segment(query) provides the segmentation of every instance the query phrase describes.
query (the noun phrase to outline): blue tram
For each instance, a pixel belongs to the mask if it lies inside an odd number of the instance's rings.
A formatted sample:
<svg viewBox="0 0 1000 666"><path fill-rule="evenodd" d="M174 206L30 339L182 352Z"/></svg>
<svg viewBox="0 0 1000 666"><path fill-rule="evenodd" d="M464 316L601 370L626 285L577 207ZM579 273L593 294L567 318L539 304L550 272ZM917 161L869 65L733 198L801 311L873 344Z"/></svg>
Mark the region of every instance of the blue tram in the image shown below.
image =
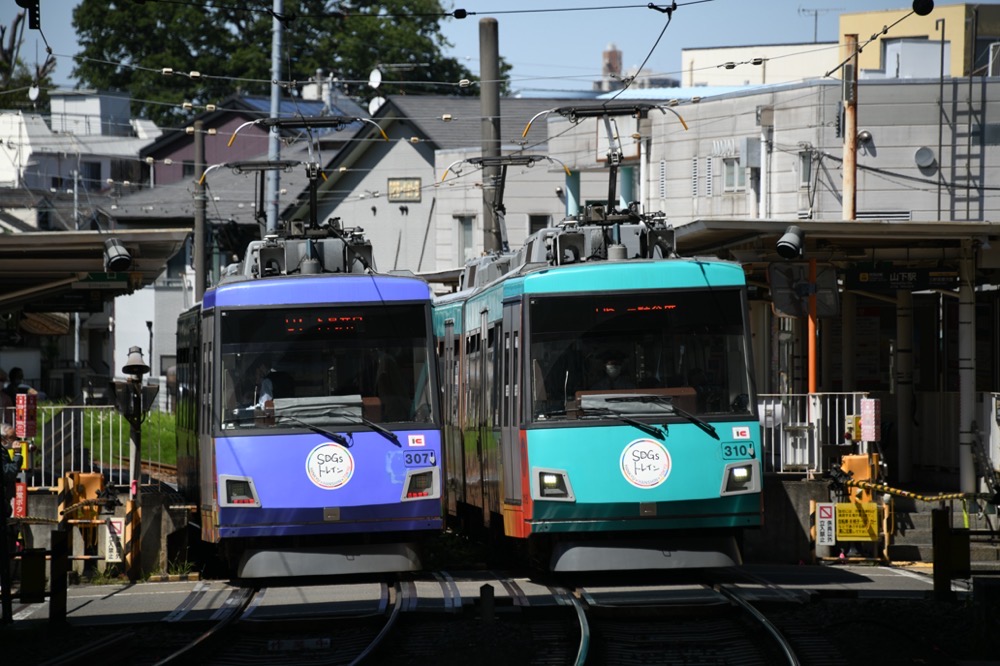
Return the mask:
<svg viewBox="0 0 1000 666"><path fill-rule="evenodd" d="M629 213L613 216L596 207L582 217L533 234L517 253L498 254L469 262L459 291L435 300L434 329L442 369L447 513L465 529L482 531L527 548L536 563L555 571L580 571L723 566L741 563L740 540L743 530L760 526L762 520L760 445L749 336L747 292L743 268L731 262L673 257L671 229L661 219Z"/></svg>
<svg viewBox="0 0 1000 666"><path fill-rule="evenodd" d="M371 247L359 232L331 229L302 238L269 237L251 243L242 264L234 265L217 287L207 290L202 302L183 314L178 321L178 480L180 492L199 507L201 540L217 545L236 574L243 578L411 570L420 566L416 537L439 532L443 525L441 440L437 382L431 324L431 295L427 283L413 276L375 274L371 269Z"/></svg>

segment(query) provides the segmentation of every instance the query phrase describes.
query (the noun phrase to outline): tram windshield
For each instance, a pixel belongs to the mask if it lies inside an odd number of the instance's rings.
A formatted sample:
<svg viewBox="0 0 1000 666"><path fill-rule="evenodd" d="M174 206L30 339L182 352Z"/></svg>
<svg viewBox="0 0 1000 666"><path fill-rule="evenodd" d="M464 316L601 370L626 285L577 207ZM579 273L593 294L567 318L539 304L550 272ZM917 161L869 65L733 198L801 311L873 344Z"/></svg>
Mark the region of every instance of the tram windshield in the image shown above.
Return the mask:
<svg viewBox="0 0 1000 666"><path fill-rule="evenodd" d="M744 306L740 290L732 289L545 296L531 297L529 305L530 394L532 419L536 422L592 418L604 411L586 409L602 397L608 410L627 404L630 417L685 413L702 418L723 415L750 414L752 406L748 349L744 323ZM647 398L622 400L628 396Z"/></svg>
<svg viewBox="0 0 1000 666"><path fill-rule="evenodd" d="M427 336L427 309L425 305L387 305L332 307L286 307L274 309L233 309L220 312L219 410L222 429L267 428L294 426L321 427L388 423L431 422L433 418L431 377L433 372Z"/></svg>

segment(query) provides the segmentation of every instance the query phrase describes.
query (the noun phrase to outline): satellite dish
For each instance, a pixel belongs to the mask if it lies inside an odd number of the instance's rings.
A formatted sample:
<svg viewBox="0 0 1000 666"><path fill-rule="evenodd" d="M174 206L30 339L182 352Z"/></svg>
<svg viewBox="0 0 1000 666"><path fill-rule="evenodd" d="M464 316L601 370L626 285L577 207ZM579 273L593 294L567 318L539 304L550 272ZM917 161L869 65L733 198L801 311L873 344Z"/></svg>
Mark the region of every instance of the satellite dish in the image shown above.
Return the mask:
<svg viewBox="0 0 1000 666"><path fill-rule="evenodd" d="M369 103L368 107L368 111L370 115L374 115L381 106L386 102L385 98L379 96L375 96Z"/></svg>
<svg viewBox="0 0 1000 666"><path fill-rule="evenodd" d="M374 89L377 89L380 85L382 81L382 74L378 68L372 70L369 76L368 85Z"/></svg>
<svg viewBox="0 0 1000 666"><path fill-rule="evenodd" d="M28 94L29 100L33 101L33 102L37 100L40 94L40 90L38 86L33 85L28 89Z"/></svg>

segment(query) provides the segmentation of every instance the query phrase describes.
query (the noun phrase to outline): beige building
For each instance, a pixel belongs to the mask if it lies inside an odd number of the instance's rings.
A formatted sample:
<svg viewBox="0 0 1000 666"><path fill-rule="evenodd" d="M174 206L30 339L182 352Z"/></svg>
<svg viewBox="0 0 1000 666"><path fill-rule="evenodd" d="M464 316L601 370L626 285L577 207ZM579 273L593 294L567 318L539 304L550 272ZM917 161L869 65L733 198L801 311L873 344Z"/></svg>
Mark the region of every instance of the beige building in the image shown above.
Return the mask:
<svg viewBox="0 0 1000 666"><path fill-rule="evenodd" d="M835 67L840 61L838 44L833 42L801 43L684 49L681 53L682 65L682 85L687 87L704 86L742 86L796 82L804 80L819 78Z"/></svg>
<svg viewBox="0 0 1000 666"><path fill-rule="evenodd" d="M857 35L859 45L863 46L876 36L859 55L859 70L887 70L885 55L888 45L895 41L914 40L945 41L956 56L946 59L944 76L963 77L971 73L980 74L989 72L991 52L995 57L1000 57L1000 46L990 48L992 44L1000 44L1000 4L964 3L949 5L936 4L932 12L926 16L911 15L911 8L904 5L902 9L841 14L839 24L840 43L844 43L844 35ZM994 62L993 75L1000 74L1000 62ZM890 27L886 34L881 34L885 27Z"/></svg>

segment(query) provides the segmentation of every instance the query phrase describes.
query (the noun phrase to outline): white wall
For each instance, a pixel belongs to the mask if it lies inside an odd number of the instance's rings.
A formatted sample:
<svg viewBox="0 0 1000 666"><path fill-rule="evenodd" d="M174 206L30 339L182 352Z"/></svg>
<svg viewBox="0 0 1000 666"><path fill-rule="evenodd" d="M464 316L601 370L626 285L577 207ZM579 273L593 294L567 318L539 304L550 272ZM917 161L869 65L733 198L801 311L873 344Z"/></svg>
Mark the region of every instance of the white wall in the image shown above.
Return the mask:
<svg viewBox="0 0 1000 666"><path fill-rule="evenodd" d="M155 314L155 289L148 287L137 291L130 295L122 296L115 299L113 314L114 318L114 328L112 356L113 360L112 367L113 376L122 379L126 377L121 370L127 360L130 346L139 346L142 350L143 358L147 365L151 365L149 350L149 331L145 321L153 321Z"/></svg>

